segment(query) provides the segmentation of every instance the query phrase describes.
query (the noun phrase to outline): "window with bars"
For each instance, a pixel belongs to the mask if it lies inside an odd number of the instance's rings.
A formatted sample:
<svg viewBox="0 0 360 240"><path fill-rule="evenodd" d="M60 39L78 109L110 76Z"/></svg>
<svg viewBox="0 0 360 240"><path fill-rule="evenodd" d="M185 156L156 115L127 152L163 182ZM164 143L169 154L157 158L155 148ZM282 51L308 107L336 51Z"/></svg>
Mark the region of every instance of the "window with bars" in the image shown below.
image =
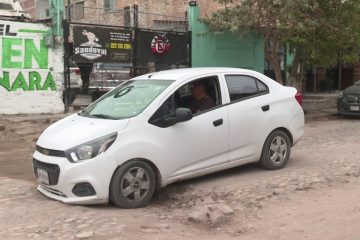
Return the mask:
<svg viewBox="0 0 360 240"><path fill-rule="evenodd" d="M85 8L84 1L81 2L78 2L73 5L71 5L71 11L70 9L71 19L73 20L77 20L81 19L85 17L84 6Z"/></svg>
<svg viewBox="0 0 360 240"><path fill-rule="evenodd" d="M104 0L104 9L109 10L107 11L112 11L117 9L117 0Z"/></svg>
<svg viewBox="0 0 360 240"><path fill-rule="evenodd" d="M153 28L158 30L175 31L187 31L188 26L188 22L184 20L153 20Z"/></svg>

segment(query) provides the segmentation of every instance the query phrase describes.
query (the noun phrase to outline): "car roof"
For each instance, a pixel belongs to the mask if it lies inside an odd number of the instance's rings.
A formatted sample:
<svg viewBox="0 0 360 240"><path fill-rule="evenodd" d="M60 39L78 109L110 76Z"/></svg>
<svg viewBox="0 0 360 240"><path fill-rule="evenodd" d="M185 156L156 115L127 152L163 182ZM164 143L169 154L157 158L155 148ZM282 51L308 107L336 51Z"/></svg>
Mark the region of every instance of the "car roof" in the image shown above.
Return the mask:
<svg viewBox="0 0 360 240"><path fill-rule="evenodd" d="M186 79L203 75L214 74L224 73L245 74L258 74L260 73L254 71L245 69L237 68L215 67L199 67L195 68L186 68L176 69L150 73L133 78L132 80L148 79L167 80L179 80Z"/></svg>

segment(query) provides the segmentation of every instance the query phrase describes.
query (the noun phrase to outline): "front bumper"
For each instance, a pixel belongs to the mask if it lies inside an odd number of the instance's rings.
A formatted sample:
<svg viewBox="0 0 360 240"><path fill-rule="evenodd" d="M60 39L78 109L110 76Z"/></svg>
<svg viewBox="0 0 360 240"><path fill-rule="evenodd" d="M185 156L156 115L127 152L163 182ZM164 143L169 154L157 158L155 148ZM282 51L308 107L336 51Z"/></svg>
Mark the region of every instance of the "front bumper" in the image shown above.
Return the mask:
<svg viewBox="0 0 360 240"><path fill-rule="evenodd" d="M337 106L338 113L339 115L356 116L360 116L360 108L360 103L350 103L346 102L342 99L338 99ZM355 109L359 109L359 110L352 110L351 108Z"/></svg>
<svg viewBox="0 0 360 240"><path fill-rule="evenodd" d="M355 112L345 111L338 110L338 114L340 115L347 116L360 116L360 113L359 112Z"/></svg>
<svg viewBox="0 0 360 240"><path fill-rule="evenodd" d="M37 190L49 198L69 204L99 204L108 202L109 198L109 187L112 175L116 168L116 162L105 158L107 157L106 153L101 154L93 159L78 163L70 163L66 157L60 157L48 156L36 151L33 156L34 160L33 165L36 177L37 179L37 168L40 168L48 172L49 176L49 184L39 183ZM94 195L80 197L74 194L73 190L76 185L82 183L87 183L91 185L95 191Z"/></svg>

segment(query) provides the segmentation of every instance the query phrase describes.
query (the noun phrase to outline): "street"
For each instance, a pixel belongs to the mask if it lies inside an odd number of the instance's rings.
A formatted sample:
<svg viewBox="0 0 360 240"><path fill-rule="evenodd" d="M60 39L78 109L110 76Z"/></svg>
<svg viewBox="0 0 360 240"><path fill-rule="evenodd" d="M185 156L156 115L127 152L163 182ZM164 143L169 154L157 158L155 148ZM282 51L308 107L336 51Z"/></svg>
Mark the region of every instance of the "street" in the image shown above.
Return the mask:
<svg viewBox="0 0 360 240"><path fill-rule="evenodd" d="M292 150L291 157L286 167L277 171L269 171L252 164L171 185L158 191L148 207L141 209L126 210L116 208L110 205L84 206L73 206L50 200L36 191L36 181L32 168L32 157L37 137L49 125L65 115L39 115L30 117L18 116L0 119L0 239L190 239L328 239L354 240L360 237L360 192L359 188L360 178L360 136L360 119L335 117L307 122L304 137Z"/></svg>

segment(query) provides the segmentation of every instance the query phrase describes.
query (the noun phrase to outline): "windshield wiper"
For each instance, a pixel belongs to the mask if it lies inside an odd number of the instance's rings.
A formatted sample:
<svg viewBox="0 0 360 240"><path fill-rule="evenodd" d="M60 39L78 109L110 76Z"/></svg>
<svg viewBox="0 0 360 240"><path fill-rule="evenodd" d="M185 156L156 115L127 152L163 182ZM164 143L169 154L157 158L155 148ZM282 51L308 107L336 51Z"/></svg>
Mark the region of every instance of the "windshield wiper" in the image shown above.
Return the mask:
<svg viewBox="0 0 360 240"><path fill-rule="evenodd" d="M118 120L118 118L108 115L104 114L90 114L87 116L92 117L106 119Z"/></svg>

